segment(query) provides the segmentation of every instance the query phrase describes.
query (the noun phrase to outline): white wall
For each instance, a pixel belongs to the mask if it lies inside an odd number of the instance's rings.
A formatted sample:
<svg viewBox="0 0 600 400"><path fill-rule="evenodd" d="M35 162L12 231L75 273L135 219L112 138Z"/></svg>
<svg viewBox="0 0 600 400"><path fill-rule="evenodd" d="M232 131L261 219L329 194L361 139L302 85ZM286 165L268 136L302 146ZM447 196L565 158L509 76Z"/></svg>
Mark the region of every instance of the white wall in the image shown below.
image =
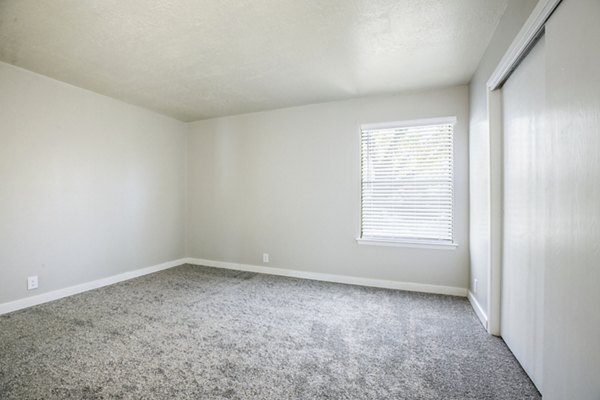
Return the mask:
<svg viewBox="0 0 600 400"><path fill-rule="evenodd" d="M600 0L566 0L561 3L546 26L547 100L548 130L545 134L549 142L552 153L546 164L548 179L545 183L546 215L551 222L542 234L547 242L545 285L544 400L567 399L600 400L600 151L600 47L597 42L600 37Z"/></svg>
<svg viewBox="0 0 600 400"><path fill-rule="evenodd" d="M189 203L188 256L198 258L262 266L262 252L270 253L271 261L268 266L350 276L466 288L468 273L468 87L463 86L439 90L411 93L395 96L357 99L200 121L193 124L189 142ZM361 123L367 123L436 117L458 116L455 134L455 232L459 247L455 250L439 250L358 245L355 240L358 235L360 206L359 127Z"/></svg>
<svg viewBox="0 0 600 400"><path fill-rule="evenodd" d="M185 223L186 125L175 120L0 62L0 303L6 302L180 258L185 255ZM26 277L30 275L38 275L40 288L34 291L26 291Z"/></svg>
<svg viewBox="0 0 600 400"><path fill-rule="evenodd" d="M506 10L472 79L470 86L469 164L470 190L470 278L469 288L482 308L487 312L489 297L487 285L490 262L490 198L489 194L490 186L490 156L489 127L486 83L500 60L536 4L538 0L510 0ZM476 294L473 282L478 279L478 285Z"/></svg>

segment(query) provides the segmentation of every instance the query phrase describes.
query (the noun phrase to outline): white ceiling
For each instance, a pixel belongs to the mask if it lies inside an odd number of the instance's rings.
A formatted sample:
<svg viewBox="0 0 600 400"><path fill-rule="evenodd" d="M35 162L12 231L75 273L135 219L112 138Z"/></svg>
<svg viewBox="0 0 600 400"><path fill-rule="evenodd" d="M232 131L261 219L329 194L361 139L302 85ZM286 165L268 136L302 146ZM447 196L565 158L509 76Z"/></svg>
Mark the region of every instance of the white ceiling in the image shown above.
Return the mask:
<svg viewBox="0 0 600 400"><path fill-rule="evenodd" d="M507 0L142 0L0 0L0 60L91 90L149 108L185 121L362 96L468 83L506 6Z"/></svg>

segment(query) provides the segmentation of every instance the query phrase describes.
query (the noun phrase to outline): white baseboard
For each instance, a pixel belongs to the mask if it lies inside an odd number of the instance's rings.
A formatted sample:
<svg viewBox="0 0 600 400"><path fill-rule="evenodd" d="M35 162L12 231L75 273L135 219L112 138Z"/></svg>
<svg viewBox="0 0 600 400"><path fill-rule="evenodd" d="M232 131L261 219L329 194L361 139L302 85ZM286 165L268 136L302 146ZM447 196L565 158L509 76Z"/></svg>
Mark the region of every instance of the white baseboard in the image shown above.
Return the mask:
<svg viewBox="0 0 600 400"><path fill-rule="evenodd" d="M186 263L197 265L251 272L314 280L357 285L420 292L441 294L465 297L467 296L467 289L458 287L443 286L408 282L384 280L357 277L322 273L287 269L235 263L193 258L188 258Z"/></svg>
<svg viewBox="0 0 600 400"><path fill-rule="evenodd" d="M251 265L193 258L184 258L167 262L80 284L0 304L0 315L41 304L80 293L167 269L188 263L197 265L283 276L322 281L373 287L458 296L466 297L468 292L465 288L406 282L374 279L297 270ZM478 316L486 327L487 321L485 314L470 292L468 296Z"/></svg>
<svg viewBox="0 0 600 400"><path fill-rule="evenodd" d="M152 273L178 266L186 263L186 259L179 259L135 270L85 283L32 296L1 304L0 305L0 315L25 308L30 307L73 295L98 288Z"/></svg>
<svg viewBox="0 0 600 400"><path fill-rule="evenodd" d="M484 310L479 303L471 291L468 291L468 299L480 321L486 330L487 332L488 326L488 321L487 316Z"/></svg>

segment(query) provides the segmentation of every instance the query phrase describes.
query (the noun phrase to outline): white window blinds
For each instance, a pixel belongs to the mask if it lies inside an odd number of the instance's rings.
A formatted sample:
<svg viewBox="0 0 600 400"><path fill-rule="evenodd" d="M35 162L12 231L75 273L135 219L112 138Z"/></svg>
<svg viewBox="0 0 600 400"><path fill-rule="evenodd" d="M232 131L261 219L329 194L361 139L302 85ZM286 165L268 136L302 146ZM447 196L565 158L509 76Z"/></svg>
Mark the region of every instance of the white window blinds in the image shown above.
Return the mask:
<svg viewBox="0 0 600 400"><path fill-rule="evenodd" d="M393 124L363 126L361 138L361 161L362 173L361 196L361 239L379 241L448 244L453 244L453 133L454 119L441 119L425 123L412 122Z"/></svg>

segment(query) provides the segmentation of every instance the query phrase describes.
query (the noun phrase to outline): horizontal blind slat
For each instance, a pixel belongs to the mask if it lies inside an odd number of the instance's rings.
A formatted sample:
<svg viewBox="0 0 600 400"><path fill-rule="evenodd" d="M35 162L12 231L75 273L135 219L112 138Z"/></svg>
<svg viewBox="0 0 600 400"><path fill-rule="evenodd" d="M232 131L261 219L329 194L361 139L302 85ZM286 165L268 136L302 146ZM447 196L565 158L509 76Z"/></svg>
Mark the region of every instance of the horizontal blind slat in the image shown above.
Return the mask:
<svg viewBox="0 0 600 400"><path fill-rule="evenodd" d="M361 237L375 238L429 240L449 243L453 238L453 124L435 124L437 125L363 130L361 137Z"/></svg>

